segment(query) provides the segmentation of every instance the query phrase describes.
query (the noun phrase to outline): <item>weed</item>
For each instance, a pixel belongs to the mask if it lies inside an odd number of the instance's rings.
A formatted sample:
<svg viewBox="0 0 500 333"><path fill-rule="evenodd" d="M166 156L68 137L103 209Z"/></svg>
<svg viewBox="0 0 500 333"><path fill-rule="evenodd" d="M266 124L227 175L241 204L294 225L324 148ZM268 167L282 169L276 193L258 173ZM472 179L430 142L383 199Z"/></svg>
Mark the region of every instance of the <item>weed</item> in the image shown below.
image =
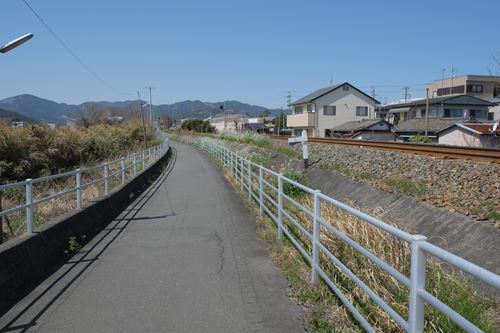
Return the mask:
<svg viewBox="0 0 500 333"><path fill-rule="evenodd" d="M500 212L496 211L492 211L487 215L488 219L499 220L500 220Z"/></svg>
<svg viewBox="0 0 500 333"><path fill-rule="evenodd" d="M363 180L374 180L378 178L374 173L367 171L365 171L358 174L358 177Z"/></svg>
<svg viewBox="0 0 500 333"><path fill-rule="evenodd" d="M278 146L274 146L273 149L274 150L279 153L287 156L292 158L296 158L298 159L302 158L302 153L299 152L293 149L288 147Z"/></svg>
<svg viewBox="0 0 500 333"><path fill-rule="evenodd" d="M70 236L70 237L68 241L68 248L63 252L68 256L73 254L74 253L78 252L81 248L81 246L78 242L76 236Z"/></svg>
<svg viewBox="0 0 500 333"><path fill-rule="evenodd" d="M400 192L408 195L415 196L423 195L427 192L427 188L425 183L414 182L414 181L408 179L394 178L385 179L385 183L395 190L396 192Z"/></svg>

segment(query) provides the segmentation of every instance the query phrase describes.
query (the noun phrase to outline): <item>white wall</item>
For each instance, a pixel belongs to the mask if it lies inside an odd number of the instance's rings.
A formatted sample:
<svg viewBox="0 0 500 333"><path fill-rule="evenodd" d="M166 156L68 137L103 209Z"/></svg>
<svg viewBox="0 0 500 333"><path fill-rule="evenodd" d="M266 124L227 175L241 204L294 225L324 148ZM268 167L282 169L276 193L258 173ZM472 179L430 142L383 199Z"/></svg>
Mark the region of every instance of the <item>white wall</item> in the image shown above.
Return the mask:
<svg viewBox="0 0 500 333"><path fill-rule="evenodd" d="M439 144L451 145L469 147L482 147L479 137L479 135L475 135L461 128L453 127L453 128L440 134L438 140Z"/></svg>
<svg viewBox="0 0 500 333"><path fill-rule="evenodd" d="M315 100L318 125L316 136L323 137L325 136L325 129L330 129L350 121L359 121L363 119L369 119L369 116L374 119L374 111L373 102L370 98L350 87L348 91L343 91L341 86L339 88L332 92ZM336 116L327 116L323 115L323 106L326 105L336 106ZM364 107L368 107L368 116L356 116L356 106Z"/></svg>

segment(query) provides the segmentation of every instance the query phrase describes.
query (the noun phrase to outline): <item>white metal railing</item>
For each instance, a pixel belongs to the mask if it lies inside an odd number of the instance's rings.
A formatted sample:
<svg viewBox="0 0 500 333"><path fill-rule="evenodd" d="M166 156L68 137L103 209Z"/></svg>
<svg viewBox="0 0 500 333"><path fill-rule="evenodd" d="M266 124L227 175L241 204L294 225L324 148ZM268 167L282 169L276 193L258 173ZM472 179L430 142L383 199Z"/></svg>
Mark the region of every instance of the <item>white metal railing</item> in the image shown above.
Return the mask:
<svg viewBox="0 0 500 333"><path fill-rule="evenodd" d="M33 232L34 218L35 207L40 204L74 192L76 193L76 209L82 209L82 191L86 188L92 185L102 183L104 188L104 194L107 195L112 190L110 187L110 180L114 177L121 177L120 185L124 185L127 181L127 171L134 177L148 166L163 156L169 149L169 139L165 138L164 142L160 144L112 161L108 161L101 164L76 170L23 181L19 182L0 185L0 191L18 188L24 189L26 200L24 204L18 205L4 210L0 212L0 217L24 210L26 215L26 234L30 236ZM39 183L71 177L75 179L75 186L37 199L34 198L34 185ZM102 177L85 182L83 180L83 175L98 172L102 169ZM109 171L116 167L116 171Z"/></svg>
<svg viewBox="0 0 500 333"><path fill-rule="evenodd" d="M282 239L284 234L311 265L311 282L316 283L321 276L366 331L375 332L364 316L360 313L319 265L320 253L324 254L330 260L392 318L404 330L411 333L423 333L425 317L424 308L426 302L437 309L467 332L483 332L480 329L435 297L425 289L426 265L429 254L469 274L495 288L500 290L500 276L449 252L426 241L426 236L410 234L334 199L294 181L249 160L212 141L202 140L196 144L206 151L225 168L230 170L240 184L240 191L248 194L248 202L254 200L259 206L261 216L265 212L277 225L278 239ZM339 230L325 221L321 215L321 202L332 205L408 243L411 251L410 276L406 276ZM334 234L409 289L409 308L408 319L404 318L372 290L321 243L321 227ZM312 211L300 204L284 193L283 188L285 184L290 184L313 196L314 203ZM288 212L283 204L284 200L313 219L312 234ZM307 238L312 248L312 256L307 252L283 222L284 217L300 230ZM266 192L266 188L272 191L276 199ZM266 178L275 180L268 182ZM277 187L272 184L277 182ZM276 214L271 211L276 210Z"/></svg>

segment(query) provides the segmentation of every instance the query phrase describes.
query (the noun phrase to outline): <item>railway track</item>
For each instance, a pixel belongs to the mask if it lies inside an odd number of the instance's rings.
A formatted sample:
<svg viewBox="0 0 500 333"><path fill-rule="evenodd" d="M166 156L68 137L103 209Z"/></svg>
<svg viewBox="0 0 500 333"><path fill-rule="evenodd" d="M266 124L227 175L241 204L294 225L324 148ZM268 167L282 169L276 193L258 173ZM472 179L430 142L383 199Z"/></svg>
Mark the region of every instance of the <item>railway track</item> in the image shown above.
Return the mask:
<svg viewBox="0 0 500 333"><path fill-rule="evenodd" d="M413 143L391 142L383 142L360 140L337 139L331 138L308 138L308 141L312 143L331 144L355 146L362 147L368 147L378 149L403 152L411 154L426 155L441 158L461 159L470 160L474 160L486 162L500 163L500 149L461 147L447 146ZM285 140L289 137L279 136L270 136L271 139Z"/></svg>

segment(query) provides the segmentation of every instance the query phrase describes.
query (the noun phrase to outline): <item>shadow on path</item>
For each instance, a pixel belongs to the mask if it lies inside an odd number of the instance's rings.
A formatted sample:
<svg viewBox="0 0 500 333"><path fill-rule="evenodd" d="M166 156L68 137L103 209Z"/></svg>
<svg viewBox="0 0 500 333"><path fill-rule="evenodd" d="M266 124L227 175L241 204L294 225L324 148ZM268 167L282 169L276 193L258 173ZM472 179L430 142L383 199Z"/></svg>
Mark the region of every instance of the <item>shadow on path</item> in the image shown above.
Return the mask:
<svg viewBox="0 0 500 333"><path fill-rule="evenodd" d="M160 176L147 190L140 195L138 199L122 212L122 215L113 220L111 228L105 228L94 239L89 242L90 245L96 238L101 237L94 242L89 249L81 250L65 263L65 265L71 265L67 270L42 290L38 296L28 304L20 309L18 313L6 324L0 330L0 332L5 332L18 331L25 332L30 328L36 325L38 320L64 293L70 286L74 284L83 273L90 268L127 227L131 221L135 221L164 218L177 215L173 212L158 216L135 217L137 214L153 196L165 181L172 170L177 158L177 151L172 147L172 157L167 167ZM43 298L56 288L60 288L38 312L34 313L27 323L23 324L16 324L24 315L28 315L29 310L43 302ZM75 274L69 281L65 281L65 277L71 273ZM77 272L77 266L85 262L85 265ZM114 236L108 237L115 230L119 231ZM98 251L93 257L89 258L94 250ZM73 260L80 255L79 259Z"/></svg>

